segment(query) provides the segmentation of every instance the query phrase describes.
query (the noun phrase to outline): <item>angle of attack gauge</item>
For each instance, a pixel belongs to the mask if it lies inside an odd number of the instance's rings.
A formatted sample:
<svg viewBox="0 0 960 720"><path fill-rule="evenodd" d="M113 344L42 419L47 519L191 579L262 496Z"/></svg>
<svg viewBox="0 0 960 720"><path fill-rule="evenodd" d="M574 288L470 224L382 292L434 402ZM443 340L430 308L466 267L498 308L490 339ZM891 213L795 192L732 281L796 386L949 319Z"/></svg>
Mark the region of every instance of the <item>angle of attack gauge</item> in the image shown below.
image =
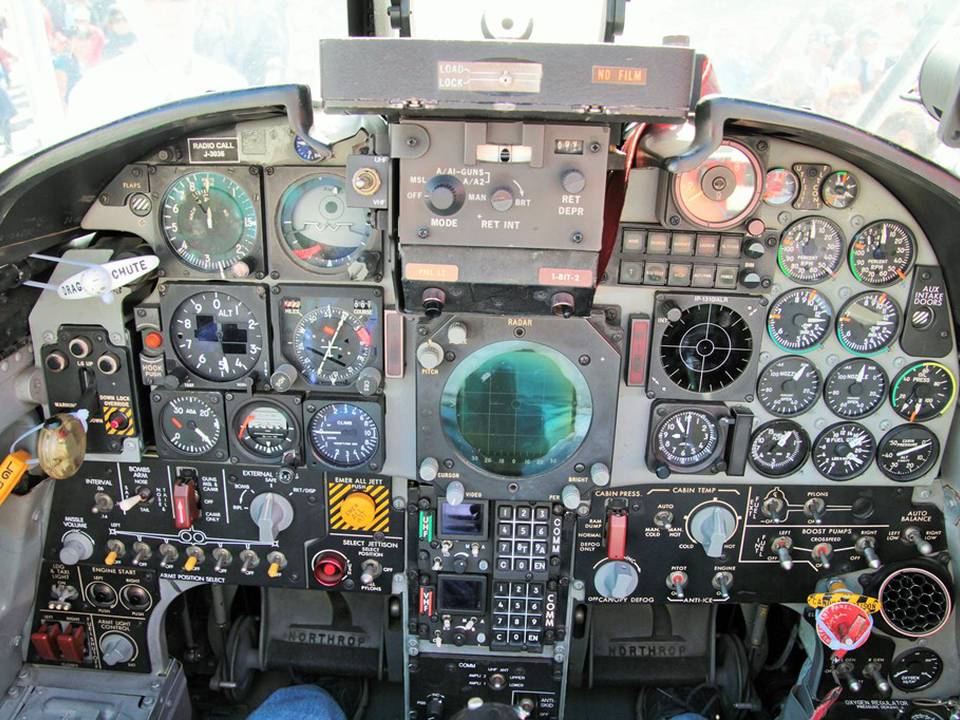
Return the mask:
<svg viewBox="0 0 960 720"><path fill-rule="evenodd" d="M718 148L699 167L675 176L673 186L673 196L679 210L684 217L693 224L708 228L721 229L732 227L746 218L756 207L759 202L762 188L762 171L759 161L752 151L743 144L725 139Z"/></svg>
<svg viewBox="0 0 960 720"><path fill-rule="evenodd" d="M826 428L815 440L812 451L813 463L820 474L833 481L846 481L858 476L866 470L872 461L877 443L870 432L860 424L855 422L841 422Z"/></svg>
<svg viewBox="0 0 960 720"><path fill-rule="evenodd" d="M831 412L844 419L856 419L864 417L875 411L883 402L886 396L889 381L884 369L873 360L865 358L854 358L838 365L828 374L824 388L824 399Z"/></svg>
<svg viewBox="0 0 960 720"><path fill-rule="evenodd" d="M828 299L820 292L811 288L795 288L784 293L774 300L768 313L767 326L769 336L780 348L792 352L804 352L822 344L829 334L833 316L833 308Z"/></svg>
<svg viewBox="0 0 960 720"><path fill-rule="evenodd" d="M931 470L939 457L940 445L937 436L925 426L913 424L899 426L889 431L880 441L877 453L878 466L887 477L900 482L906 482L918 479Z"/></svg>
<svg viewBox="0 0 960 720"><path fill-rule="evenodd" d="M798 220L787 227L781 237L777 256L780 269L787 277L799 283L819 283L835 275L839 269L842 261L845 243L843 233L835 222L824 217L810 216Z"/></svg>
<svg viewBox="0 0 960 720"><path fill-rule="evenodd" d="M884 291L869 291L853 297L843 305L837 317L836 330L839 341L849 352L860 355L874 355L888 348L897 337L901 324L902 317L899 305Z"/></svg>
<svg viewBox="0 0 960 720"><path fill-rule="evenodd" d="M685 409L671 413L658 424L654 433L654 455L657 460L663 462L670 469L688 472L704 467L713 460L719 447L720 431L716 420L709 413L696 409Z"/></svg>
<svg viewBox="0 0 960 720"><path fill-rule="evenodd" d="M884 287L906 279L916 254L916 242L912 233L904 224L889 220L881 220L869 224L856 233L850 246L848 261L852 272L859 282L875 287Z"/></svg>
<svg viewBox="0 0 960 720"><path fill-rule="evenodd" d="M231 423L231 430L233 438L244 453L262 462L276 462L282 460L290 453L296 453L299 445L299 424L291 411L280 403L267 399L257 399L242 405L234 414Z"/></svg>
<svg viewBox="0 0 960 720"><path fill-rule="evenodd" d="M957 380L952 371L942 363L934 361L920 361L906 368L896 377L891 390L891 403L897 414L911 422L924 422L943 415L954 402L957 392Z"/></svg>
<svg viewBox="0 0 960 720"><path fill-rule="evenodd" d="M218 411L201 396L184 394L171 397L161 409L159 414L160 430L165 441L182 453L193 456L205 455L214 449L220 440L222 427Z"/></svg>
<svg viewBox="0 0 960 720"><path fill-rule="evenodd" d="M308 425L308 433L313 450L325 464L339 468L354 468L369 463L374 457L381 445L381 434L378 422L367 408L353 403L338 402L321 406L311 418Z"/></svg>
<svg viewBox="0 0 960 720"><path fill-rule="evenodd" d="M247 191L233 179L222 173L211 171L199 171L186 174L173 181L166 191L161 202L160 223L163 236L175 254L187 265L208 272L226 269L254 253L258 235L258 220L254 203Z"/></svg>
<svg viewBox="0 0 960 720"><path fill-rule="evenodd" d="M764 368L759 377L757 388L757 397L762 406L770 413L785 417L798 415L810 409L816 402L819 397L821 385L821 377L815 365L807 359L799 356L789 356L775 359Z"/></svg>
<svg viewBox="0 0 960 720"><path fill-rule="evenodd" d="M760 426L754 433L751 439L748 459L752 467L761 474L767 477L777 478L786 476L798 470L806 461L810 448L810 439L806 432L795 421L781 419L772 421Z"/></svg>

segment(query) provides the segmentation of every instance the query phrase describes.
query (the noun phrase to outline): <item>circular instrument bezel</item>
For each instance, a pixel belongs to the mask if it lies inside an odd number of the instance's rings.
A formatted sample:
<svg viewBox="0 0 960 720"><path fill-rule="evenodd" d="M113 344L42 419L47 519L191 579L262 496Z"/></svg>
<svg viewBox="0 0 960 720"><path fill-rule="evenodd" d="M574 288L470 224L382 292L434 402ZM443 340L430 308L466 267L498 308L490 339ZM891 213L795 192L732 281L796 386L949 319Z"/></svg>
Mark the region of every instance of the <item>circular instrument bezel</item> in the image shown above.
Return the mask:
<svg viewBox="0 0 960 720"><path fill-rule="evenodd" d="M654 443L653 456L656 461L664 464L672 471L691 473L706 469L715 461L722 449L721 441L722 435L720 426L715 417L703 410L696 408L680 408L672 411L657 423L650 441ZM706 432L703 442L690 448L695 451L687 457L665 443L669 439L691 437L694 423ZM679 422L673 435L668 435L670 423ZM683 444L690 444L688 440L684 440Z"/></svg>
<svg viewBox="0 0 960 720"><path fill-rule="evenodd" d="M873 462L877 444L875 439L871 432L860 423L852 421L843 421L829 426L819 434L813 444L811 456L814 466L821 475L829 480L837 482L845 482L853 479L863 474ZM823 446L829 442L834 443L839 440L843 441L840 433L850 436L855 432L866 438L865 451L856 453L857 448L849 448L862 461L853 469L842 473L838 473L828 468L825 462L838 459L833 454L827 455Z"/></svg>
<svg viewBox="0 0 960 720"><path fill-rule="evenodd" d="M211 169L189 171L179 175L170 182L163 194L157 215L160 235L176 258L185 265L195 270L208 273L223 272L239 262L259 254L260 224L257 204L243 185L226 172ZM181 203L187 198L187 193L200 192L199 185L205 185L208 193L213 189L229 197L239 215L240 225L238 236L231 246L214 254L199 246L204 234L193 233L188 235L180 226ZM217 215L208 204L206 227L212 231Z"/></svg>
<svg viewBox="0 0 960 720"><path fill-rule="evenodd" d="M862 357L857 357L845 361L835 366L828 374L824 382L823 394L825 403L834 415L845 420L854 420L866 417L877 411L883 404L887 396L889 386L889 379L883 367L873 359ZM838 410L845 399L856 397L850 394L850 386L845 390L837 387L838 395L831 395L831 385L841 382L839 375L847 369L858 366L872 369L873 374L878 374L880 381L879 389L867 394L873 397L872 402L855 414L844 414ZM863 380L866 381L866 373Z"/></svg>
<svg viewBox="0 0 960 720"><path fill-rule="evenodd" d="M260 396L244 399L230 414L230 434L231 446L235 452L256 463L273 465L284 464L291 454L299 461L301 444L300 409L292 410L280 398L288 399L289 396ZM292 437L286 442L281 450L265 453L251 446L241 435L241 429L245 427L250 413L259 408L268 408L283 415L292 430ZM230 404L228 400L228 411L230 411Z"/></svg>
<svg viewBox="0 0 960 720"><path fill-rule="evenodd" d="M300 375L310 385L326 387L343 387L351 385L375 357L374 339L367 327L368 319L337 304L329 303L311 309L302 315L294 328L292 338L293 350ZM315 345L314 335L321 343L328 337L327 346ZM320 358L319 362L314 359L313 354ZM346 344L353 342L349 349Z"/></svg>
<svg viewBox="0 0 960 720"><path fill-rule="evenodd" d="M748 457L751 467L760 474L769 478L782 478L795 473L801 469L807 461L811 448L811 442L808 434L799 424L792 420L783 418L770 421L759 426L751 436ZM764 465L758 457L758 443L762 437L770 433L772 431L778 431L784 433L791 433L797 440L799 449L787 467L779 471L774 471L771 464Z"/></svg>
<svg viewBox="0 0 960 720"><path fill-rule="evenodd" d="M819 191L821 199L826 207L834 209L846 209L850 207L855 203L859 196L860 186L859 180L856 175L848 170L842 169L828 173L821 183ZM845 174L852 182L852 186L853 190L850 197L835 195L828 185L832 179Z"/></svg>
<svg viewBox="0 0 960 720"><path fill-rule="evenodd" d="M911 422L927 422L943 415L953 404L957 396L957 378L953 372L948 366L941 362L930 360L921 360L910 365L902 370L892 383L890 394L891 404L895 412L901 417ZM921 413L918 406L914 404L914 411L909 413L909 405L903 408L899 407L898 396L903 384L910 376L927 368L931 368L945 375L950 388L944 399L932 405L932 409ZM944 398L944 393L938 396Z"/></svg>
<svg viewBox="0 0 960 720"><path fill-rule="evenodd" d="M341 174L333 172L319 172L300 177L284 188L277 206L275 221L278 243L288 259L306 272L319 275L339 273L348 265L359 258L369 247L376 231L368 221L368 213L365 209L348 207L346 203L347 188L345 179ZM314 242L309 249L298 249L293 247L293 234L299 232L291 227L296 214L302 211L300 206L310 198L312 194L326 187L334 188L333 196L340 195L336 208L320 221L312 221L316 232L332 232L334 237L344 233L353 233L356 227L361 226L366 229L363 234L357 234L357 242L351 246L349 251L318 263L310 260L317 255L326 257L322 244ZM313 248L321 248L307 258L298 253L309 252ZM347 247L332 244L332 248ZM324 214L320 209L317 213Z"/></svg>
<svg viewBox="0 0 960 720"><path fill-rule="evenodd" d="M811 360L802 356L790 355L777 358L768 363L760 373L757 382L757 399L765 410L773 415L785 418L798 416L810 410L819 400L823 381L819 370ZM787 374L791 378L781 382L779 389L772 384L773 373ZM797 387L796 395L797 401L784 410L784 403L790 403L791 389ZM786 368L790 363L799 366L791 372L787 372ZM811 376L816 383L809 384Z"/></svg>
<svg viewBox="0 0 960 720"><path fill-rule="evenodd" d="M311 413L305 431L311 451L320 464L336 469L351 470L365 466L372 470L379 470L377 459L381 452L383 442L382 415L371 403L344 401L335 402L317 403L315 409L307 406L307 412ZM326 444L320 444L317 437L323 434L322 427L333 418L346 413L360 422L359 430L364 436L352 445L356 457L352 460L344 460L332 453ZM346 451L349 459L350 447Z"/></svg>
<svg viewBox="0 0 960 720"><path fill-rule="evenodd" d="M943 658L932 649L923 647L913 647L900 654L892 660L889 674L890 680L896 688L904 692L910 693L922 691L934 685L940 679L944 666ZM898 680L898 668L909 671L909 660L920 655L926 656L927 660L923 662L927 664L932 661L934 665L934 671L924 673L924 680L915 684L904 683Z"/></svg>
<svg viewBox="0 0 960 720"><path fill-rule="evenodd" d="M177 304L168 321L168 340L179 362L194 376L213 383L229 383L248 376L257 369L264 352L265 342L264 327L257 317L257 311L232 293L222 289L207 288L191 294ZM201 316L214 318L215 341L196 334L201 333L197 319ZM240 336L232 337L224 336L224 326L228 326L234 332L243 334L244 353L226 352L225 345L240 346ZM230 307L235 315L227 314ZM229 358L235 358L231 364Z"/></svg>
<svg viewBox="0 0 960 720"><path fill-rule="evenodd" d="M926 426L914 423L897 426L888 431L881 439L878 445L876 456L878 467L885 476L897 482L909 482L920 479L929 473L937 464L940 454L940 443L936 434ZM901 441L904 435L921 436L920 442L928 442L932 452L927 453L920 467L901 474L894 472L892 463L885 459L888 451L893 453L894 463L899 462L896 458L908 452L908 448L889 448L890 443ZM918 438L914 437L911 441Z"/></svg>
<svg viewBox="0 0 960 720"><path fill-rule="evenodd" d="M789 204L795 200L799 193L800 189L800 181L797 175L792 169L781 167L775 167L768 169L764 177L764 186L762 195L762 199L764 203L773 207L781 207ZM782 186L779 190L779 194L772 196L777 202L772 201L771 194L772 193L771 186L772 182L780 182L784 185L788 185L792 184L792 190L788 194L784 192ZM772 177L776 179L772 181Z"/></svg>
<svg viewBox="0 0 960 720"><path fill-rule="evenodd" d="M848 253L848 264L853 275L861 283L870 287L881 288L890 286L900 282L906 282L917 257L917 242L914 234L905 223L893 220L885 219L872 222L862 228L856 233L851 241ZM871 234L879 228L891 226L896 227L906 240L907 255L903 258L896 255L884 257L882 262L891 261L890 268L885 276L869 277L880 272L873 265L883 267L878 258L865 258L858 251Z"/></svg>
<svg viewBox="0 0 960 720"><path fill-rule="evenodd" d="M870 290L850 297L840 308L835 321L837 338L844 349L851 354L861 357L872 357L891 348L899 336L903 323L903 315L898 303L890 294L882 290ZM875 308L885 308L875 324L868 326L852 320L849 309L859 307L866 309ZM859 326L866 329L866 334L862 340L851 340L851 332ZM889 323L892 316L892 325L880 326L880 322ZM874 332L876 328L888 328Z"/></svg>
<svg viewBox="0 0 960 720"><path fill-rule="evenodd" d="M814 288L800 287L788 290L780 295L771 303L767 318L767 331L771 340L784 351L792 353L806 353L822 345L830 335L834 317L833 306L825 295ZM804 319L804 325L797 331L795 345L790 345L782 340L793 332L783 324L785 312L787 307L809 308L813 311ZM801 302L796 302L795 298L800 298Z"/></svg>
<svg viewBox="0 0 960 720"><path fill-rule="evenodd" d="M845 236L838 223L829 218L818 215L810 215L798 219L786 227L781 235L777 255L778 267L786 277L800 284L819 284L835 276L841 268L846 244ZM831 234L829 244L825 249L830 253L820 252L791 258L792 249L797 243L797 234L807 227L816 228L819 224L828 229ZM802 263L810 266L802 271L798 270Z"/></svg>
<svg viewBox="0 0 960 720"><path fill-rule="evenodd" d="M222 408L218 405L219 397L212 393L190 393L173 391L163 396L158 395L159 400L155 408L155 424L160 440L177 455L195 458L223 455L218 449L222 446L225 436ZM178 434L183 431L184 427L178 428L173 421L176 416L171 417L171 411L175 413L178 407L182 411L191 410L191 415L203 418L205 423L209 419L210 427L200 431L202 435L198 434L190 421L186 423L179 421L182 425L190 425L200 444L190 444L185 440L172 437L169 432L168 425L173 424Z"/></svg>
<svg viewBox="0 0 960 720"><path fill-rule="evenodd" d="M741 142L727 139L722 141L719 147L698 167L686 172L674 175L672 183L672 196L678 210L687 221L696 226L711 229L728 229L741 223L756 209L761 199L764 175L760 162L754 151ZM707 202L717 204L724 201L707 198L699 188L702 176L701 171L705 174L717 166L725 166L731 175L736 175L725 163L732 162L728 159L720 160L714 158L719 154L729 155L738 152L742 154L743 158L738 158L738 162L746 161L753 174L754 186L751 190L745 186L743 192L749 192L746 203L740 203L740 208L728 217L717 219L702 216L690 206L689 201L683 194L684 184L694 178L697 191ZM733 192L738 192L740 183Z"/></svg>

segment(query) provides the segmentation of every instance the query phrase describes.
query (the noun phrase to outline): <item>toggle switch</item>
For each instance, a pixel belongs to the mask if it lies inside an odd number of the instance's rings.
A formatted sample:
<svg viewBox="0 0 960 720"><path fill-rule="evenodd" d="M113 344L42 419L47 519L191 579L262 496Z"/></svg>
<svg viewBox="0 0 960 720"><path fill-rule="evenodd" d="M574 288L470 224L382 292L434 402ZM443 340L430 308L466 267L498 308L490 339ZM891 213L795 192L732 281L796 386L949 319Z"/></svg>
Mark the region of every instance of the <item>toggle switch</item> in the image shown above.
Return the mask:
<svg viewBox="0 0 960 720"><path fill-rule="evenodd" d="M819 563L824 570L829 570L831 567L830 559L832 555L833 550L832 546L828 543L823 542L815 545L811 553L814 560Z"/></svg>
<svg viewBox="0 0 960 720"><path fill-rule="evenodd" d="M777 554L781 567L785 570L790 570L793 566L793 560L791 555L792 541L789 536L782 535L774 539L771 544L771 549Z"/></svg>
<svg viewBox="0 0 960 720"><path fill-rule="evenodd" d="M180 481L173 486L173 496L174 526L179 530L190 529L199 516L199 497L196 488L192 482Z"/></svg>
<svg viewBox="0 0 960 720"><path fill-rule="evenodd" d="M202 549L196 546L190 546L185 551L187 558L183 566L183 569L188 572L194 571L199 565L203 563L205 555Z"/></svg>
<svg viewBox="0 0 960 720"><path fill-rule="evenodd" d="M215 562L214 569L217 572L223 572L233 562L233 557L231 552L225 548L217 547L212 551L211 555Z"/></svg>
<svg viewBox="0 0 960 720"><path fill-rule="evenodd" d="M108 566L112 566L118 562L126 553L125 545L122 541L115 539L111 539L107 541L107 548L108 552L104 560L104 564Z"/></svg>
<svg viewBox="0 0 960 720"><path fill-rule="evenodd" d="M803 507L805 515L814 520L814 522L818 524L822 523L826 508L825 501L821 498L816 497L808 499Z"/></svg>
<svg viewBox="0 0 960 720"><path fill-rule="evenodd" d="M667 575L666 584L675 594L678 599L683 599L685 596L684 590L688 582L688 575L683 571L673 571Z"/></svg>
<svg viewBox="0 0 960 720"><path fill-rule="evenodd" d="M253 550L245 549L239 553L239 559L241 562L241 573L249 575L252 574L254 569L259 565L260 561L259 557Z"/></svg>
<svg viewBox="0 0 960 720"><path fill-rule="evenodd" d="M57 639L61 632L61 625L57 622L50 622L52 623L42 625L30 635L31 643L38 656L43 660L50 661L57 661L60 657L60 653Z"/></svg>
<svg viewBox="0 0 960 720"><path fill-rule="evenodd" d="M878 663L870 662L864 667L863 672L864 676L872 681L879 692L884 695L888 694L891 690L891 686L887 678L883 675L881 667Z"/></svg>
<svg viewBox="0 0 960 720"><path fill-rule="evenodd" d="M281 572L287 565L287 560L284 554L278 551L272 551L267 556L268 567L267 576L271 578L276 578L280 576Z"/></svg>
<svg viewBox="0 0 960 720"><path fill-rule="evenodd" d="M726 601L730 599L730 593L733 583L733 574L728 571L720 571L713 576L711 584L718 592L722 600Z"/></svg>
<svg viewBox="0 0 960 720"><path fill-rule="evenodd" d="M176 547L168 543L164 543L159 546L159 550L161 557L160 565L164 568L171 568L178 558L179 556L179 552Z"/></svg>
<svg viewBox="0 0 960 720"><path fill-rule="evenodd" d="M64 630L56 636L57 647L62 660L75 663L83 663L86 653L86 633L84 625L76 625L68 624Z"/></svg>
<svg viewBox="0 0 960 720"><path fill-rule="evenodd" d="M902 531L901 539L904 543L914 545L918 552L922 555L926 556L933 553L933 546L924 538L920 529L914 526L909 526Z"/></svg>
<svg viewBox="0 0 960 720"><path fill-rule="evenodd" d="M875 549L875 539L870 536L861 536L856 542L854 547L857 553L861 555L867 563L870 568L877 569L881 566L881 561Z"/></svg>
<svg viewBox="0 0 960 720"><path fill-rule="evenodd" d="M145 543L139 541L133 544L132 549L135 554L132 560L132 565L143 565L152 555L152 549Z"/></svg>
<svg viewBox="0 0 960 720"><path fill-rule="evenodd" d="M627 539L628 519L626 513L620 512L612 512L608 515L607 522L607 558L610 560L623 560L625 556Z"/></svg>

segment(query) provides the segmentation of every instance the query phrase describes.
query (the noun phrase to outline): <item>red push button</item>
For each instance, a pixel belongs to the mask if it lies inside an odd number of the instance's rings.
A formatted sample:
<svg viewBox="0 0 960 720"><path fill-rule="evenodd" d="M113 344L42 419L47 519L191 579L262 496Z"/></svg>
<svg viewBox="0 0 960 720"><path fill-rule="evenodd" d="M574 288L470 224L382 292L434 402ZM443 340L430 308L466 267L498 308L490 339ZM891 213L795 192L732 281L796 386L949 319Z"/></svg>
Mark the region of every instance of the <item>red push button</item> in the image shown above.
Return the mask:
<svg viewBox="0 0 960 720"><path fill-rule="evenodd" d="M346 560L341 554L334 551L324 551L317 556L313 563L313 574L316 581L321 585L327 587L331 587L337 585L342 581L346 574Z"/></svg>
<svg viewBox="0 0 960 720"><path fill-rule="evenodd" d="M199 515L199 500L197 491L193 483L182 482L174 485L173 492L173 506L175 526L178 530L190 529Z"/></svg>
<svg viewBox="0 0 960 720"><path fill-rule="evenodd" d="M81 625L74 626L69 624L65 630L56 637L57 644L59 649L62 660L69 662L81 663L84 661L86 640L85 635L85 628Z"/></svg>
<svg viewBox="0 0 960 720"><path fill-rule="evenodd" d="M630 321L630 329L629 348L627 362L626 385L631 386L644 386L646 382L651 328L651 321L649 317L643 316L631 316Z"/></svg>
<svg viewBox="0 0 960 720"><path fill-rule="evenodd" d="M42 625L34 632L30 636L33 647L40 658L47 661L55 661L59 659L59 651L57 643L57 639L61 632L60 624L55 622L48 625Z"/></svg>
<svg viewBox="0 0 960 720"><path fill-rule="evenodd" d="M432 587L420 587L419 592L419 614L423 616L432 616L434 612L434 596L435 592Z"/></svg>
<svg viewBox="0 0 960 720"><path fill-rule="evenodd" d="M618 513L613 513L608 516L607 529L607 556L609 560L623 560L625 556L627 539L627 518L626 514Z"/></svg>

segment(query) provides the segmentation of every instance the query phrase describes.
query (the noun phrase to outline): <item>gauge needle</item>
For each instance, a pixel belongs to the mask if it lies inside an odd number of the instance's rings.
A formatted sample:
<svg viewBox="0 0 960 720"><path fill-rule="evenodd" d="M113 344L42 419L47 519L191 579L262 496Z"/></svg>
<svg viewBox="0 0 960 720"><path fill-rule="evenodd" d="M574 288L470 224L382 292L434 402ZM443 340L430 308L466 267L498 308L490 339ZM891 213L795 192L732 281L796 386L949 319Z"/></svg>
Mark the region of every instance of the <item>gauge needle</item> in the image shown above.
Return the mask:
<svg viewBox="0 0 960 720"><path fill-rule="evenodd" d="M792 379L795 381L799 381L803 375L805 370L805 366L801 366L793 376Z"/></svg>
<svg viewBox="0 0 960 720"><path fill-rule="evenodd" d="M321 369L329 357L334 346L333 344L336 340L347 316L342 314L339 322L334 332L326 349L326 351L321 361L318 369Z"/></svg>
<svg viewBox="0 0 960 720"><path fill-rule="evenodd" d="M238 434L237 435L238 439L242 439L246 432L248 426L250 422L254 419L254 415L251 414L246 417L238 430Z"/></svg>
<svg viewBox="0 0 960 720"><path fill-rule="evenodd" d="M896 453L897 457L903 456L923 449L931 445L933 441L927 440L915 446L907 448Z"/></svg>
<svg viewBox="0 0 960 720"><path fill-rule="evenodd" d="M181 422L175 417L171 417L171 424L173 424L178 430L183 428L183 426Z"/></svg>
<svg viewBox="0 0 960 720"><path fill-rule="evenodd" d="M212 210L208 204L206 211L207 225L208 229L213 229L213 217Z"/></svg>
<svg viewBox="0 0 960 720"><path fill-rule="evenodd" d="M780 435L776 445L779 447L784 447L791 434L789 430Z"/></svg>
<svg viewBox="0 0 960 720"><path fill-rule="evenodd" d="M212 445L211 440L208 435L198 428L194 428L196 433L204 442L204 443Z"/></svg>
<svg viewBox="0 0 960 720"><path fill-rule="evenodd" d="M863 364L857 376L857 382L858 382L862 383L865 377L866 368L866 364Z"/></svg>

